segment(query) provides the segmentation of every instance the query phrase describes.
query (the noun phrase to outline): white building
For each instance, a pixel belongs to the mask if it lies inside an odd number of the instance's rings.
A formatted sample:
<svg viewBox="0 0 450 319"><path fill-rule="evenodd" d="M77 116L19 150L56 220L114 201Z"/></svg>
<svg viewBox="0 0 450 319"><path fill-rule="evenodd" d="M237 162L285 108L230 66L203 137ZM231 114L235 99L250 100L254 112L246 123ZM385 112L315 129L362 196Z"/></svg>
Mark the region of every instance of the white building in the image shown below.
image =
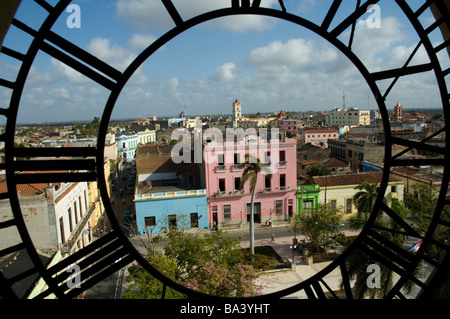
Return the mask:
<svg viewBox="0 0 450 319"><path fill-rule="evenodd" d="M137 132L138 138L138 143L140 144L155 143L156 141L156 132L155 130L151 130L147 128L145 130Z"/></svg>
<svg viewBox="0 0 450 319"><path fill-rule="evenodd" d="M17 185L17 190L19 198L22 215L26 224L28 231L35 246L39 251L45 251L54 252L59 251L63 254L71 253L83 248L91 242L92 238L90 230L90 216L92 210L89 204L88 193L88 186L87 182L76 182L78 183L28 184ZM0 250L17 244L21 241L18 232L13 226L8 229L4 229L7 234L1 241ZM0 200L0 207L1 215L0 222L8 220L12 218L12 212L9 200ZM5 181L0 183L0 189L5 190L7 186Z"/></svg>
<svg viewBox="0 0 450 319"><path fill-rule="evenodd" d="M370 110L360 110L356 108L343 109L339 108L336 108L326 114L326 125L347 126L370 125L371 114Z"/></svg>

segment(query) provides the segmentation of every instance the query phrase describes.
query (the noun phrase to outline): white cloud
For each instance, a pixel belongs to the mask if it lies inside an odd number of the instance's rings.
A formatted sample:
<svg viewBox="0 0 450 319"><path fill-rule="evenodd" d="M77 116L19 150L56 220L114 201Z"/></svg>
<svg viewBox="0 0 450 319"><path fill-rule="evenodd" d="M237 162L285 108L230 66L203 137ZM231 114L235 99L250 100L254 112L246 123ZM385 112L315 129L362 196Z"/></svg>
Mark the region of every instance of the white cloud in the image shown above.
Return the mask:
<svg viewBox="0 0 450 319"><path fill-rule="evenodd" d="M373 69L374 70L381 65L379 60L380 56L382 58L391 51L394 45L399 43L408 37L403 29L403 25L394 17L387 17L381 20L381 28L369 28L365 20L359 20L356 27L352 49L356 54L365 64L369 70ZM347 32L343 37L348 37L351 32Z"/></svg>
<svg viewBox="0 0 450 319"><path fill-rule="evenodd" d="M91 40L87 48L90 53L102 60L110 64L114 67L121 71L124 71L134 59L135 55L129 51L120 46L116 44L112 43L110 39L102 38L98 37Z"/></svg>
<svg viewBox="0 0 450 319"><path fill-rule="evenodd" d="M156 40L156 37L152 35L136 34L132 36L132 37L128 42L128 43L131 48L138 49L144 49L146 48Z"/></svg>
<svg viewBox="0 0 450 319"><path fill-rule="evenodd" d="M116 9L117 15L126 21L138 26L148 28L153 28L157 30L163 30L174 27L175 24L160 0L117 0L116 5ZM232 6L230 0L204 0L188 1L184 0L176 1L173 2L183 20L187 20L193 17L206 12ZM274 24L273 20L262 16L244 16L239 17L229 17L217 20L220 26L236 32L245 32L251 30L264 30L272 28ZM262 0L261 7L272 7L279 4L277 0Z"/></svg>
<svg viewBox="0 0 450 319"><path fill-rule="evenodd" d="M283 72L295 70L307 71L326 64L331 64L337 61L339 56L337 50L330 48L316 48L316 43L312 40L300 39L291 39L284 43L281 41L275 41L264 47L256 48L249 53L246 58L246 64L263 72Z"/></svg>
<svg viewBox="0 0 450 319"><path fill-rule="evenodd" d="M226 63L216 68L216 72L214 78L216 81L224 83L231 82L235 80L236 76L236 64L229 62L231 63Z"/></svg>

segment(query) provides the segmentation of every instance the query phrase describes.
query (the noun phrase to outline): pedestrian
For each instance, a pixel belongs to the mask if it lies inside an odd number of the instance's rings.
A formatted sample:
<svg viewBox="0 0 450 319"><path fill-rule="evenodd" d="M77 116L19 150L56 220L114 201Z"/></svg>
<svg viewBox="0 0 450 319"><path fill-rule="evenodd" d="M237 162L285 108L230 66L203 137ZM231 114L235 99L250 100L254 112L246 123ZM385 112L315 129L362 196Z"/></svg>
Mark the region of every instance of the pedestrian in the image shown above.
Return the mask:
<svg viewBox="0 0 450 319"><path fill-rule="evenodd" d="M123 203L125 206L125 199L123 199Z"/></svg>
<svg viewBox="0 0 450 319"><path fill-rule="evenodd" d="M272 243L274 240L274 234L272 231L271 238Z"/></svg>

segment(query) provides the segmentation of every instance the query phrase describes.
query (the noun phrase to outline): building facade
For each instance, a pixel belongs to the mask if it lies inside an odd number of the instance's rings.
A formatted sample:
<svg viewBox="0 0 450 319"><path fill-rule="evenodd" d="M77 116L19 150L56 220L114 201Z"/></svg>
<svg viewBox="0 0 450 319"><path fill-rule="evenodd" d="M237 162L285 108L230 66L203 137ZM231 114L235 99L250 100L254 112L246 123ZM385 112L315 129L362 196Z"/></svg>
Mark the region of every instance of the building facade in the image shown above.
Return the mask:
<svg viewBox="0 0 450 319"><path fill-rule="evenodd" d="M299 185L297 188L297 192L298 214L302 216L311 216L316 210L318 206L319 202L319 198L320 190L319 185L315 184L310 185Z"/></svg>
<svg viewBox="0 0 450 319"><path fill-rule="evenodd" d="M336 130L328 129L330 130L308 130L304 132L303 133L303 140L304 144L309 144L325 149L329 148L328 147L328 140L334 139L334 140L339 138L339 132Z"/></svg>
<svg viewBox="0 0 450 319"><path fill-rule="evenodd" d="M185 163L175 164L172 159L172 146L166 145L147 144L139 147L136 158L137 181L134 198L135 202L137 231L139 235L151 233L158 233L165 229L172 227L183 229L200 228L208 228L208 220L206 191L204 186L203 169L202 165L197 163Z"/></svg>
<svg viewBox="0 0 450 319"><path fill-rule="evenodd" d="M384 162L384 154L385 150L382 144L369 142L364 140L349 139L347 140L329 140L328 142L331 156L339 159L348 163L350 169L355 172L364 172L365 162L380 163Z"/></svg>
<svg viewBox="0 0 450 319"><path fill-rule="evenodd" d="M21 210L28 230L35 246L38 250L52 252L60 251L64 255L74 252L84 247L92 241L92 235L89 228L89 219L92 212L89 204L88 195L88 186L86 182L77 182L77 183L31 184L18 185L19 200L21 205ZM16 244L20 242L19 233L11 226L9 235L2 238L0 246L2 249ZM9 201L3 199L0 203L0 209L2 213L1 221L5 221L13 217ZM0 187L6 189L6 182L1 182Z"/></svg>
<svg viewBox="0 0 450 319"><path fill-rule="evenodd" d="M326 114L326 124L333 126L335 125L340 126L351 126L366 125L370 125L370 119L371 117L370 110L360 110L356 108L342 109L336 108Z"/></svg>
<svg viewBox="0 0 450 319"><path fill-rule="evenodd" d="M139 142L138 134L123 134L119 136L116 136L115 138L117 145L118 154L118 158L120 158L124 161L128 161L134 159Z"/></svg>
<svg viewBox="0 0 450 319"><path fill-rule="evenodd" d="M138 144L156 143L156 130L152 130L146 129L145 130L137 132L138 138Z"/></svg>
<svg viewBox="0 0 450 319"><path fill-rule="evenodd" d="M239 166L240 162L244 164L246 153L261 159L261 169L259 173L255 190L254 211L254 220L256 224L264 223L270 219L275 223L289 220L297 212L296 195L297 186L296 173L296 141L292 139L287 139L283 141L272 139L268 141L257 137L247 137L235 142L229 141L222 143L211 142L204 146L205 177L208 201L208 214L210 226L218 225L218 227L241 227L249 222L250 217L251 196L249 182L241 190L240 186L243 170Z"/></svg>
<svg viewBox="0 0 450 319"><path fill-rule="evenodd" d="M139 235L150 233L154 234L159 233L164 229L168 229L171 227L188 230L193 228L208 229L207 198L205 189L187 189L172 187L162 187L145 193L136 195L135 199L136 217L137 231Z"/></svg>
<svg viewBox="0 0 450 319"><path fill-rule="evenodd" d="M382 172L367 172L369 173L349 174L330 176L312 177L312 183L318 185L320 191L318 200L321 205L327 203L333 209L340 208L344 214L344 217L349 217L357 213L357 209L353 200L353 196L360 190L354 189L363 182L374 183L380 183L382 179ZM384 196L386 205L391 207L393 201L403 201L404 189L404 182L391 176L388 183Z"/></svg>

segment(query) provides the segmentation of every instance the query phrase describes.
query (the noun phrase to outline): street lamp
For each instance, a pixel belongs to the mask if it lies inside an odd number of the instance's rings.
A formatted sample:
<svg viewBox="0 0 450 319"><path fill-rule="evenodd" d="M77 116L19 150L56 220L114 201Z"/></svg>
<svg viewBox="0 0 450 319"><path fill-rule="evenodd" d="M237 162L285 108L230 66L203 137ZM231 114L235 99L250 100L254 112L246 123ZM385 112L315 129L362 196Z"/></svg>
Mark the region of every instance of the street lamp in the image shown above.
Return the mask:
<svg viewBox="0 0 450 319"><path fill-rule="evenodd" d="M294 236L292 245L290 245L290 249L292 250L292 268L295 268L294 253L295 249L297 249L298 245L298 241Z"/></svg>

